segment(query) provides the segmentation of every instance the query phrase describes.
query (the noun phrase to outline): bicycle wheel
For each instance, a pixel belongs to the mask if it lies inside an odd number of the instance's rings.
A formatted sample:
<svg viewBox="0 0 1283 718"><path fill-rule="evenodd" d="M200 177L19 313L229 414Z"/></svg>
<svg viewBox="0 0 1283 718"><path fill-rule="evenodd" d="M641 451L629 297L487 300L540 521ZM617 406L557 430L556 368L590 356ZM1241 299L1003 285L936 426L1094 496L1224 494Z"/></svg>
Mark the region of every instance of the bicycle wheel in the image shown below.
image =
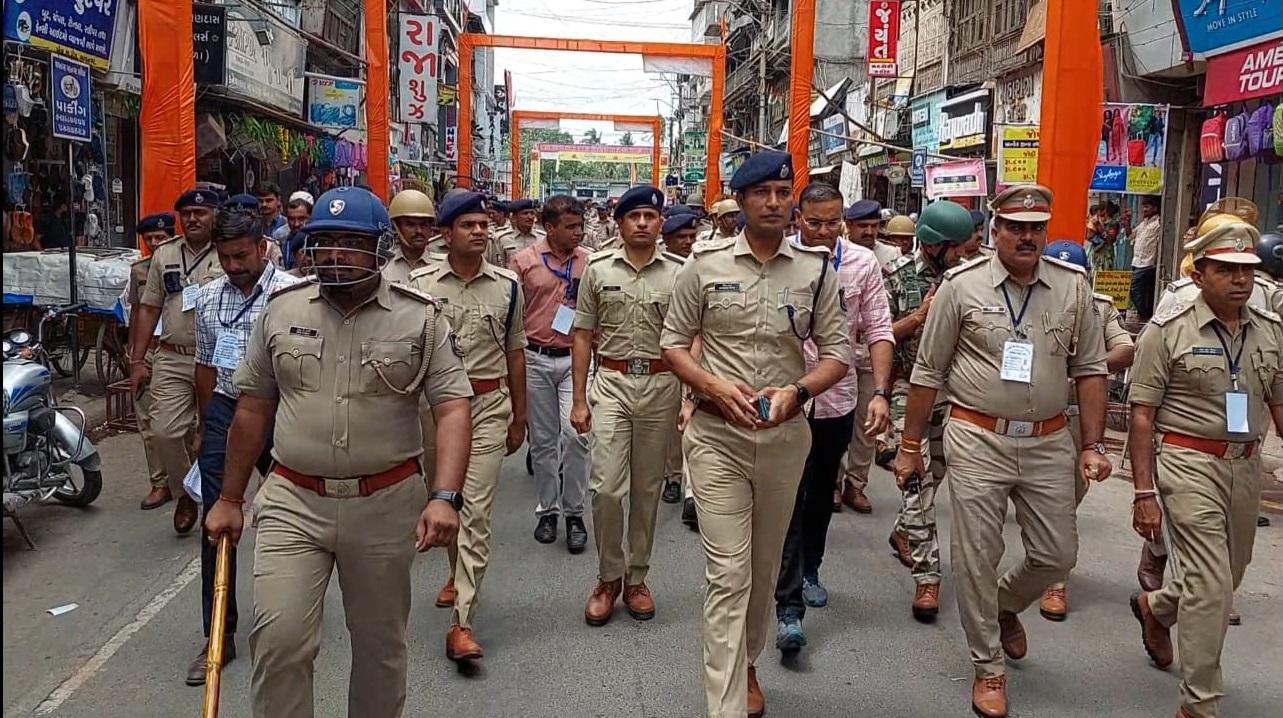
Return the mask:
<svg viewBox="0 0 1283 718"><path fill-rule="evenodd" d="M95 368L99 379L104 386L108 385L126 378L125 367L127 363L116 325L112 322L103 321L99 326L95 346Z"/></svg>
<svg viewBox="0 0 1283 718"><path fill-rule="evenodd" d="M80 347L78 356L74 358L74 366L70 341L71 328L66 320L58 323L45 342L45 350L49 358L49 364L60 375L64 377L71 377L76 369L83 369L88 359L90 347L86 346Z"/></svg>

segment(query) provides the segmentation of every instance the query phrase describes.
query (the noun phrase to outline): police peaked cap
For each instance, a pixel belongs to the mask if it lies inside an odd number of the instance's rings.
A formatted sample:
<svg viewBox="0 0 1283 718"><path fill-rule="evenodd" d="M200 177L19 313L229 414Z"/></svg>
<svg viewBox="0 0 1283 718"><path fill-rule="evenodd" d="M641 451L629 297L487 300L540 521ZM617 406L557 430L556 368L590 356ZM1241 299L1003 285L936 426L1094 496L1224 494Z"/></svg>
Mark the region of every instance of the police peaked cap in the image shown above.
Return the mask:
<svg viewBox="0 0 1283 718"><path fill-rule="evenodd" d="M257 212L259 205L259 201L257 196L251 194L243 193L232 196L223 203L222 208L235 211L252 211Z"/></svg>
<svg viewBox="0 0 1283 718"><path fill-rule="evenodd" d="M663 192L651 185L639 185L630 189L623 194L613 211L613 217L618 220L634 209L645 208L650 208L660 213L664 205L665 198Z"/></svg>
<svg viewBox="0 0 1283 718"><path fill-rule="evenodd" d="M531 199L518 199L508 204L508 212L515 213L527 210L531 210L535 209L535 202Z"/></svg>
<svg viewBox="0 0 1283 718"><path fill-rule="evenodd" d="M175 211L180 211L186 208L202 207L217 209L223 200L220 193L211 189L196 189L189 190L178 197L174 207ZM257 208L257 198L255 198L255 205Z"/></svg>
<svg viewBox="0 0 1283 718"><path fill-rule="evenodd" d="M668 235L694 226L698 219L697 215L690 213L680 213L670 216L664 223L661 230L663 235Z"/></svg>
<svg viewBox="0 0 1283 718"><path fill-rule="evenodd" d="M765 150L749 156L746 160L736 171L730 180L730 188L734 191L739 192L764 181L777 180L793 180L792 158L790 154L774 150Z"/></svg>
<svg viewBox="0 0 1283 718"><path fill-rule="evenodd" d="M138 234L157 231L164 231L172 236L174 234L176 225L175 219L172 214L166 212L164 213L157 213L148 215L140 219L137 223L136 230Z"/></svg>
<svg viewBox="0 0 1283 718"><path fill-rule="evenodd" d="M853 221L868 220L880 220L882 207L878 201L865 199L855 202L844 212L844 219Z"/></svg>

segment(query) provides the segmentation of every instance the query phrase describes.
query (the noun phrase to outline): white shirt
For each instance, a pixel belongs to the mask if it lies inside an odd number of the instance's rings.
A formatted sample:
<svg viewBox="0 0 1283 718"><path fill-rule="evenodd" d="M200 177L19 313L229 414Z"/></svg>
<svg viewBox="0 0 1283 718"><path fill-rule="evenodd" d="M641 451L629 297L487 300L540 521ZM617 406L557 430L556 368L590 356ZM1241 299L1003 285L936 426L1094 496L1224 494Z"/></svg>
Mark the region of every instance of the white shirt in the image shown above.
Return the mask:
<svg viewBox="0 0 1283 718"><path fill-rule="evenodd" d="M1162 233L1162 227L1160 218L1156 215L1147 219L1143 219L1133 230L1133 251L1132 268L1146 268L1155 266Z"/></svg>

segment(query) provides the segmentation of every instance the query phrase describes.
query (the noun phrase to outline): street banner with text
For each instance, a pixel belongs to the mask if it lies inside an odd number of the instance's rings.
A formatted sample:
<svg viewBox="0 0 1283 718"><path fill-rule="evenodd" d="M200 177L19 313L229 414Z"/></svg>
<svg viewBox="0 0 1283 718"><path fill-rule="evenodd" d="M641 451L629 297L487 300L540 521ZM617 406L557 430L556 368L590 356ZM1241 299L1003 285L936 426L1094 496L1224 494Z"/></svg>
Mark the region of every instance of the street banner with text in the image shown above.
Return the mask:
<svg viewBox="0 0 1283 718"><path fill-rule="evenodd" d="M900 0L873 0L869 5L869 25L868 30L869 44L867 53L868 63L867 74L871 77L898 77L897 58L900 15Z"/></svg>
<svg viewBox="0 0 1283 718"><path fill-rule="evenodd" d="M988 193L987 173L984 160L966 160L931 164L925 166L927 198L934 199L948 197L985 197Z"/></svg>
<svg viewBox="0 0 1283 718"><path fill-rule="evenodd" d="M1168 117L1168 105L1106 103L1103 107L1103 114L1095 168L1090 187L1090 191L1134 194L1159 194L1163 189Z"/></svg>

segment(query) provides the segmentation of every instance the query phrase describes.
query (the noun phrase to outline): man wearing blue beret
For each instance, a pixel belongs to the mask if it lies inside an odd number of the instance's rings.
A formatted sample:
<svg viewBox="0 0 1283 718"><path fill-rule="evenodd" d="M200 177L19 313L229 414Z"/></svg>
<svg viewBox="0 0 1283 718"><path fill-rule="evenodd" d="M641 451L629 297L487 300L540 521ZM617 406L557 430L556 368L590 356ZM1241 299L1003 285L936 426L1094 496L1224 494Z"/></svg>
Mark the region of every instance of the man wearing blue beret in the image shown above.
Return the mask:
<svg viewBox="0 0 1283 718"><path fill-rule="evenodd" d="M766 151L750 156L732 177L731 187L747 221L744 230L734 237L699 243L677 279L661 342L666 360L699 400L683 438L707 561L703 649L707 715L711 718L764 715L766 706L753 664L765 645L781 553L812 435L801 413L812 396L828 389L846 374L851 357L850 339L827 249L793 246L784 236L793 211L793 166L788 153ZM702 355L697 361L690 352L696 336L702 341ZM803 347L812 344L817 361L808 363Z"/></svg>
<svg viewBox="0 0 1283 718"><path fill-rule="evenodd" d="M147 385L151 398L151 424L154 431L156 450L166 472L170 497L178 497L173 519L174 529L181 534L189 533L197 522L197 505L183 490L182 481L195 458L191 437L198 424L194 378L195 332L194 312L197 296L201 287L224 273L211 241L222 198L212 189L192 189L180 196L174 206L183 227L183 236L156 246L130 331L131 387L134 392ZM153 338L158 339L154 363L148 364L147 354Z"/></svg>
<svg viewBox="0 0 1283 718"><path fill-rule="evenodd" d="M673 433L670 439L665 472L666 480L661 499L667 503L683 502L682 521L693 530L697 529L697 515L693 497L690 491L689 478L684 478L684 462L681 441L681 434L674 423ZM685 259L689 257L697 234L698 215L689 212L672 214L665 221L661 230L663 241L661 246L664 251Z"/></svg>

